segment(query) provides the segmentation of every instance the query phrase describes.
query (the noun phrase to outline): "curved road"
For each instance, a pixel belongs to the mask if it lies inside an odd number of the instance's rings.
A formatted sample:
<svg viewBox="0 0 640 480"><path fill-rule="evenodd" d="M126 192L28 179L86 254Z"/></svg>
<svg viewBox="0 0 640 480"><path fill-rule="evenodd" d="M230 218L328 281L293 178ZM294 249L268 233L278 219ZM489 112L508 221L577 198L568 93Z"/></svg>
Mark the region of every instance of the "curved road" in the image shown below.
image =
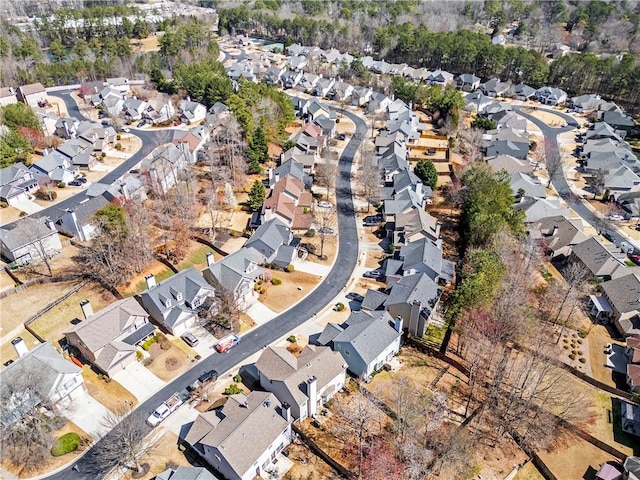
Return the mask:
<svg viewBox="0 0 640 480"><path fill-rule="evenodd" d="M329 304L346 285L356 265L358 257L358 235L350 179L351 166L356 152L367 131L366 123L358 116L348 111L337 110L356 124L356 131L344 149L338 164L339 173L336 183L338 226L339 230L337 259L330 272L317 289L295 305L269 322L245 334L238 345L224 354L215 353L173 381L137 407L125 421L138 423L147 433L152 430L144 423L149 414L161 403L176 391L182 391L206 370L215 369L220 372L224 372L243 362L247 358L291 331L314 316ZM104 474L99 465L96 456L102 444L112 441L112 434L108 433L89 450L77 463L79 472L74 471L70 466L48 477L57 480L62 480L78 478L94 480Z"/></svg>
<svg viewBox="0 0 640 480"><path fill-rule="evenodd" d="M560 155L557 139L559 134L575 129L578 125L577 121L569 115L555 110L540 108L536 109L549 112L562 118L566 121L568 127L558 128L550 127L536 117L522 111L523 107L513 107L518 114L535 124L543 133L545 140L550 140L545 145L545 155L548 157L555 154ZM567 182L563 169L559 169L561 173L557 175L552 179L552 183L562 199L584 220L588 223L598 232L602 229L602 222L599 216L586 206L585 201L574 194ZM636 243L631 239L620 229L616 225L610 224L607 229L616 233L619 238L624 240L629 243L635 245Z"/></svg>

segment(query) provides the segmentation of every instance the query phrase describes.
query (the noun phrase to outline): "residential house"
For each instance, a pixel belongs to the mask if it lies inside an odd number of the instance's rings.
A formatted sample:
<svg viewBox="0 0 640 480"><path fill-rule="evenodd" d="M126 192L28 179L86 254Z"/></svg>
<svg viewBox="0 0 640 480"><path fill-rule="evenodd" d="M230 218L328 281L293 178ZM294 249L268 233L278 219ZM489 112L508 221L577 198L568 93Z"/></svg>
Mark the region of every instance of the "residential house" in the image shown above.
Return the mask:
<svg viewBox="0 0 640 480"><path fill-rule="evenodd" d="M529 231L530 237L536 240L543 245L546 253L553 260L566 259L570 254L574 245L584 242L588 237L582 230L582 224L580 219L572 219L562 216L553 216L543 218L532 224Z"/></svg>
<svg viewBox="0 0 640 480"><path fill-rule="evenodd" d="M556 43L551 46L550 51L550 57L554 59L560 58L561 57L566 55L571 52L569 51L571 50L569 46L561 43Z"/></svg>
<svg viewBox="0 0 640 480"><path fill-rule="evenodd" d="M394 320L387 311L373 311L361 310L352 312L346 321L342 324L328 323L316 341L321 345L330 346L335 352L339 352L346 362L351 373L361 378L368 378L374 373L379 370L399 352L402 332L402 319Z"/></svg>
<svg viewBox="0 0 640 480"><path fill-rule="evenodd" d="M436 70L429 75L426 80L429 84L434 85L439 85L443 87L450 86L448 85L453 85L455 81L452 73L442 70Z"/></svg>
<svg viewBox="0 0 640 480"><path fill-rule="evenodd" d="M381 61L376 61L371 65L370 69L373 73L378 74L391 74L391 72L393 68L393 66L387 62L383 60L379 60Z"/></svg>
<svg viewBox="0 0 640 480"><path fill-rule="evenodd" d="M41 107L48 103L48 97L45 87L40 83L35 83L33 84L25 85L18 88L18 98L30 107L33 108Z"/></svg>
<svg viewBox="0 0 640 480"><path fill-rule="evenodd" d="M226 291L233 292L234 297L238 305L248 307L257 299L257 294L253 288L255 280L262 274L264 270L258 266L265 262L265 256L253 248L241 248L235 252L224 257L217 262L213 262L213 255L209 254L207 257L208 266L201 272L206 281L215 288L221 288Z"/></svg>
<svg viewBox="0 0 640 480"><path fill-rule="evenodd" d="M597 110L603 101L598 94L585 94L580 96L576 96L569 99L568 104L571 108L575 109L577 112L581 112Z"/></svg>
<svg viewBox="0 0 640 480"><path fill-rule="evenodd" d="M530 162L526 160L516 158L506 154L504 155L499 155L489 158L485 158L486 163L491 167L494 172L506 171L510 175L515 173L532 174L534 169Z"/></svg>
<svg viewBox="0 0 640 480"><path fill-rule="evenodd" d="M174 335L179 336L195 325L198 310L207 302L214 300L215 289L210 285L205 280L194 267L181 271L161 282L156 284L155 276L151 275L146 276L147 289L138 296L140 302L149 313L152 320L163 329Z"/></svg>
<svg viewBox="0 0 640 480"><path fill-rule="evenodd" d="M115 143L117 135L114 128L111 126L103 126L93 122L82 121L78 124L77 131L77 137L89 143L88 148L89 153L97 154L111 146Z"/></svg>
<svg viewBox="0 0 640 480"><path fill-rule="evenodd" d="M295 141L298 148L304 152L308 153L313 152L320 152L325 143L325 138L323 135L322 127L314 123L307 123L297 132L290 136L290 140Z"/></svg>
<svg viewBox="0 0 640 480"><path fill-rule="evenodd" d="M323 116L331 119L335 119L335 113L323 105L319 103L316 99L312 99L311 101L306 104L306 114L308 121L312 122Z"/></svg>
<svg viewBox="0 0 640 480"><path fill-rule="evenodd" d="M47 218L24 217L10 224L0 228L0 253L7 262L24 265L57 255L62 251L62 246L56 229L52 221Z"/></svg>
<svg viewBox="0 0 640 480"><path fill-rule="evenodd" d="M559 199L553 198L543 198L523 197L514 205L514 209L522 211L525 213L524 223L532 223L538 221L543 218L553 216L565 216L569 217L570 213L568 208L561 206Z"/></svg>
<svg viewBox="0 0 640 480"><path fill-rule="evenodd" d="M487 107L494 102L494 98L487 96L481 91L475 91L475 92L466 94L464 98L465 106L465 110L476 113L480 114L484 113Z"/></svg>
<svg viewBox="0 0 640 480"><path fill-rule="evenodd" d="M456 87L463 91L468 92L473 92L477 90L480 85L481 79L473 74L461 74L457 79Z"/></svg>
<svg viewBox="0 0 640 480"><path fill-rule="evenodd" d="M628 272L624 269L618 267L618 276L602 283L603 296L590 295L591 314L600 319L606 319L614 325L619 334L629 338L640 335L640 305L638 301L640 297L640 279L637 272Z"/></svg>
<svg viewBox="0 0 640 480"><path fill-rule="evenodd" d="M334 137L336 132L336 120L321 116L314 121L315 124L319 126L322 130L322 136L325 138L330 139Z"/></svg>
<svg viewBox="0 0 640 480"><path fill-rule="evenodd" d="M640 178L628 165L622 165L617 168L610 170L605 178L604 187L605 189L610 191L611 195L616 198L622 193L633 191L637 191L640 184Z"/></svg>
<svg viewBox="0 0 640 480"><path fill-rule="evenodd" d="M266 263L274 263L283 268L292 263L297 254L297 248L295 244L293 234L288 226L278 218L273 218L262 223L244 245L244 248L254 248L264 257Z"/></svg>
<svg viewBox="0 0 640 480"><path fill-rule="evenodd" d="M440 229L441 225L436 218L424 211L424 208L410 208L396 214L392 220L387 222L385 226L389 237L396 248L400 248L409 243L422 238L428 238L435 241L439 238ZM389 219L389 213L385 210L384 215Z"/></svg>
<svg viewBox="0 0 640 480"><path fill-rule="evenodd" d="M335 83L335 79L331 78L326 78L320 77L317 81L314 92L314 95L318 97L327 97L331 91Z"/></svg>
<svg viewBox="0 0 640 480"><path fill-rule="evenodd" d="M319 76L310 72L303 72L302 78L300 80L297 85L298 89L303 92L310 93L314 92L318 81L320 78Z"/></svg>
<svg viewBox="0 0 640 480"><path fill-rule="evenodd" d="M570 258L574 261L578 261L585 266L591 275L598 277L606 281L624 275L626 267L624 263L625 254L620 254L607 249L600 241L597 237L590 237L584 241L573 246L572 253Z"/></svg>
<svg viewBox="0 0 640 480"><path fill-rule="evenodd" d="M347 83L342 81L338 81L333 85L331 92L332 99L338 102L343 102L347 103L353 94L354 88L353 86Z"/></svg>
<svg viewBox="0 0 640 480"><path fill-rule="evenodd" d="M101 109L104 114L111 117L115 117L119 116L124 105L124 97L121 92L111 87L108 86L103 88L98 96L93 101L94 105L101 105Z"/></svg>
<svg viewBox="0 0 640 480"><path fill-rule="evenodd" d="M93 144L83 138L78 137L66 141L57 147L57 151L61 154L67 157L72 165L88 170L91 166L95 165L96 159L91 160L91 156L93 153Z"/></svg>
<svg viewBox="0 0 640 480"><path fill-rule="evenodd" d="M548 197L547 196L545 187L537 177L523 173L517 172L510 175L510 185L514 193L515 198L518 199L525 197L544 198Z"/></svg>
<svg viewBox="0 0 640 480"><path fill-rule="evenodd" d="M307 57L301 55L289 57L286 61L285 65L288 69L298 71L302 71L307 66L308 62Z"/></svg>
<svg viewBox="0 0 640 480"><path fill-rule="evenodd" d="M368 102L367 102L365 110L367 114L379 113L386 112L389 106L393 101L391 98L384 94L379 92L373 92Z"/></svg>
<svg viewBox="0 0 640 480"><path fill-rule="evenodd" d="M496 129L511 129L517 133L521 133L527 131L527 120L519 116L516 112L512 111L501 111L497 113L492 115L491 114L489 118L496 123Z"/></svg>
<svg viewBox="0 0 640 480"><path fill-rule="evenodd" d="M59 137L65 139L69 139L74 138L77 134L77 130L79 122L76 118L61 117L56 120L54 134Z"/></svg>
<svg viewBox="0 0 640 480"><path fill-rule="evenodd" d="M516 85L514 89L514 99L522 101L526 101L535 97L536 93L536 89L533 88L523 83L519 83L521 84Z"/></svg>
<svg viewBox="0 0 640 480"><path fill-rule="evenodd" d="M424 212L425 215L429 215L424 211L425 199L416 194L413 190L407 189L400 193L392 196L392 198L383 201L383 209L382 213L384 222L388 224L387 233L388 236L393 236L395 231L400 227L394 224L398 221L397 216L412 210L418 210ZM431 221L427 218L417 218L409 216L401 221L402 225L409 225L412 219L416 221L415 226L419 229L410 228L410 232L420 231L420 227L431 225ZM415 215L422 217L421 213ZM388 223L394 223L391 225Z"/></svg>
<svg viewBox="0 0 640 480"><path fill-rule="evenodd" d="M413 335L420 337L424 336L433 311L437 306L442 292L437 283L424 273L420 272L412 275L403 276L397 283L393 283L388 291L388 297L384 300L383 307L394 319L401 317L403 321L403 328Z"/></svg>
<svg viewBox="0 0 640 480"><path fill-rule="evenodd" d="M640 457L636 456L628 456L625 460L623 466L624 473L623 480L640 480ZM637 371L640 373L640 370Z"/></svg>
<svg viewBox="0 0 640 480"><path fill-rule="evenodd" d="M3 408L0 414L0 426L7 427L19 421L31 410L46 401L47 405L54 409L66 406L69 402L80 397L86 389L82 375L82 370L76 365L64 359L60 353L48 342L42 343L29 352L22 338L18 337L11 341L19 355L18 359L0 370L0 394L3 399Z"/></svg>
<svg viewBox="0 0 640 480"><path fill-rule="evenodd" d="M275 395L267 392L254 391L248 395L238 394L229 396L223 407L200 414L187 430L184 439L202 458L227 480L251 480L260 475L267 476L277 456L292 440L290 424L292 420L289 406L279 404Z"/></svg>
<svg viewBox="0 0 640 480"><path fill-rule="evenodd" d="M385 279L389 285L400 280L404 276L411 275L422 272L426 274L433 280L439 284L444 285L452 283L455 275L455 264L449 260L443 259L442 243L441 239L433 240L427 237L423 237L415 240L404 245L395 252L394 256L385 260Z"/></svg>
<svg viewBox="0 0 640 480"><path fill-rule="evenodd" d="M494 101L485 107L483 114L490 118L504 112L512 111L512 107L511 103L498 101ZM486 98L491 98L490 96Z"/></svg>
<svg viewBox="0 0 640 480"><path fill-rule="evenodd" d="M282 178L289 175L303 182L307 188L311 186L311 179L308 175L313 172L312 168L313 164L310 166L297 160L297 158L315 156L304 154L298 149L294 147L281 155L281 163L277 167L268 169L268 187L271 188Z"/></svg>
<svg viewBox="0 0 640 480"><path fill-rule="evenodd" d="M616 131L608 123L604 122L595 122L590 128L584 135L584 140L591 140L610 139L615 142L622 142L622 139Z"/></svg>
<svg viewBox="0 0 640 480"><path fill-rule="evenodd" d="M279 85L282 76L285 71L286 70L275 65L268 68L265 73L264 81L269 85Z"/></svg>
<svg viewBox="0 0 640 480"><path fill-rule="evenodd" d="M204 146L209 139L209 133L207 129L201 126L191 131L174 130L172 143L177 146L181 147L185 155L188 153L188 157L189 163L196 163L200 155L204 154Z"/></svg>
<svg viewBox="0 0 640 480"><path fill-rule="evenodd" d="M38 120L41 132L44 136L48 136L55 135L56 129L56 124L59 118L54 112L42 109L43 108L36 108L34 112Z"/></svg>
<svg viewBox="0 0 640 480"><path fill-rule="evenodd" d="M130 84L128 78L122 77L115 78L106 78L106 85L115 90L116 90L122 94L127 94L131 91Z"/></svg>
<svg viewBox="0 0 640 480"><path fill-rule="evenodd" d="M132 296L112 303L94 314L89 300L85 300L80 304L85 320L76 319L75 326L64 333L67 343L79 351L84 358L103 373L111 377L131 364L136 361L136 347L156 333L155 326L149 322L149 315Z"/></svg>
<svg viewBox="0 0 640 480"><path fill-rule="evenodd" d="M486 95L493 98L503 96L506 94L509 89L509 84L502 82L499 79L495 78L487 81L480 85L481 91Z"/></svg>
<svg viewBox="0 0 640 480"><path fill-rule="evenodd" d="M281 81L283 89L288 89L296 87L301 81L304 75L304 72L300 70L285 70L281 76Z"/></svg>
<svg viewBox="0 0 640 480"><path fill-rule="evenodd" d="M373 93L372 87L354 87L351 98L353 100L351 101L352 105L360 107L366 105L369 101Z"/></svg>
<svg viewBox="0 0 640 480"><path fill-rule="evenodd" d="M256 75L254 70L254 66L247 60L243 61L239 61L227 68L227 73L229 77L232 81L237 82L242 78L252 82L256 80Z"/></svg>
<svg viewBox="0 0 640 480"><path fill-rule="evenodd" d="M546 105L557 106L562 105L566 102L567 98L566 92L558 88L552 87L542 87L536 91L536 97L538 101Z"/></svg>
<svg viewBox="0 0 640 480"><path fill-rule="evenodd" d="M259 374L260 387L269 392L273 393L281 404L288 404L291 409L291 415L294 420L303 420L308 417L314 417L318 412L319 407L328 402L338 392L344 387L346 378L346 365L342 355L325 346L307 345L297 357L283 347L267 347L256 361L255 366Z"/></svg>
<svg viewBox="0 0 640 480"><path fill-rule="evenodd" d="M493 157L500 155L510 155L521 160L526 160L529 150L529 141L527 132L519 133L509 129L501 129L486 132L485 137L489 139L486 145L486 156Z"/></svg>
<svg viewBox="0 0 640 480"><path fill-rule="evenodd" d="M640 436L640 407L637 405L621 399L621 426L623 431L632 435ZM635 387L633 375L630 375L629 378L632 382L631 388ZM640 359L638 359L638 363L640 363Z"/></svg>
<svg viewBox="0 0 640 480"><path fill-rule="evenodd" d="M629 217L640 217L640 192L634 191L635 192L624 193L620 194L617 198L617 202L619 206L623 209L626 216Z"/></svg>
<svg viewBox="0 0 640 480"><path fill-rule="evenodd" d="M191 467L179 466L175 468L167 468L166 470L155 476L155 480L217 480L215 476L203 467Z"/></svg>
<svg viewBox="0 0 640 480"><path fill-rule="evenodd" d="M302 181L290 175L286 175L278 180L273 186L269 195L264 201L261 213L261 224L276 217L293 230L302 230L306 231L311 227L312 219L311 211L312 199L311 192L305 190L305 186Z"/></svg>
<svg viewBox="0 0 640 480"><path fill-rule="evenodd" d="M634 127L635 124L632 118L626 115L617 109L612 111L606 111L603 113L602 120L612 126L615 130L624 132L628 135Z"/></svg>
<svg viewBox="0 0 640 480"><path fill-rule="evenodd" d="M24 200L28 199L28 195L39 188L38 182L33 173L22 162L18 162L0 169L0 201L5 202L10 206L13 206Z"/></svg>
<svg viewBox="0 0 640 480"><path fill-rule="evenodd" d="M8 105L17 103L18 101L16 93L14 89L10 87L0 87L0 108Z"/></svg>
<svg viewBox="0 0 640 480"><path fill-rule="evenodd" d="M143 115L149 107L148 103L144 101L138 99L134 97L130 97L125 100L123 106L123 112L124 118L128 121L137 121L142 119Z"/></svg>
<svg viewBox="0 0 640 480"><path fill-rule="evenodd" d="M97 233L94 217L96 212L107 205L120 196L120 192L114 187L98 183L93 183L85 192L85 196L71 206L65 209L60 211L58 216L54 221L55 225L59 232L67 236L74 237L78 240L83 242L92 239Z"/></svg>
<svg viewBox="0 0 640 480"><path fill-rule="evenodd" d="M71 164L71 160L60 152L54 151L47 154L36 162L31 165L30 170L36 178L43 177L48 177L53 182L59 183L63 182L67 184L79 175L79 168Z"/></svg>
<svg viewBox="0 0 640 480"><path fill-rule="evenodd" d="M142 160L140 169L140 173L150 189L158 193L166 193L177 183L183 170L187 167L192 157L189 151L187 144L182 143L180 144L171 144L159 146L149 155Z"/></svg>
<svg viewBox="0 0 640 480"><path fill-rule="evenodd" d="M178 114L180 117L181 121L189 125L192 125L201 122L205 119L207 112L206 107L202 104L185 99L180 102L178 109Z"/></svg>

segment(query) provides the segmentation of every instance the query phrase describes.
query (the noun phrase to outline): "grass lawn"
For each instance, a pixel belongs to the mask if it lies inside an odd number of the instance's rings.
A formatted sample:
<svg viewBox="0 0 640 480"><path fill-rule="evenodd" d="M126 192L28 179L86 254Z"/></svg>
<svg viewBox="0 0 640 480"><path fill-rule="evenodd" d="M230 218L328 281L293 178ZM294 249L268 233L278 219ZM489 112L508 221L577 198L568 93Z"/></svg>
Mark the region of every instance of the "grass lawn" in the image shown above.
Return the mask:
<svg viewBox="0 0 640 480"><path fill-rule="evenodd" d="M555 446L551 452L546 452L542 451L538 453L541 458L558 480L571 480L582 479L586 473L593 469L597 471L602 463L615 460L612 456L585 441L581 439L573 437L569 439L569 445L564 446Z"/></svg>
<svg viewBox="0 0 640 480"><path fill-rule="evenodd" d="M109 304L116 300L112 294L97 284L93 283L89 283L65 300L43 315L31 324L31 328L39 335L44 338L53 342L56 342L63 337L63 332L73 326L70 322L76 318L80 319L84 319L79 303L83 300L88 299L91 303L94 312L97 312Z"/></svg>
<svg viewBox="0 0 640 480"><path fill-rule="evenodd" d="M89 394L101 403L108 409L113 411L118 405L122 405L123 401L128 401L132 406L138 403L137 398L115 380L106 381L99 376L89 365L83 365L83 377Z"/></svg>
<svg viewBox="0 0 640 480"><path fill-rule="evenodd" d="M176 266L180 270L184 270L189 268L194 267L200 270L207 266L206 257L206 253L213 253L215 261L220 260L221 256L214 252L210 247L192 242L195 243L195 248L191 249L189 253L185 259Z"/></svg>
<svg viewBox="0 0 640 480"><path fill-rule="evenodd" d="M277 285L269 284L266 288L267 290L265 294L260 296L262 303L275 312L279 313L298 302L312 290L319 282L321 278L315 275L297 271L290 272L278 271L272 271L273 277L281 280L283 284ZM298 290L299 286L303 290Z"/></svg>
<svg viewBox="0 0 640 480"><path fill-rule="evenodd" d="M18 356L10 340L11 340L15 337L11 338L0 346L0 363L4 363L10 360L16 360ZM24 340L29 350L31 350L41 343L33 336L33 335L23 328L23 329L17 332L16 337L20 337ZM4 313L2 317L4 323Z"/></svg>
<svg viewBox="0 0 640 480"><path fill-rule="evenodd" d="M518 472L514 478L514 480L544 480L544 478L530 461L522 468Z"/></svg>
<svg viewBox="0 0 640 480"><path fill-rule="evenodd" d="M146 270L130 279L127 285L122 285L117 288L123 295L128 296L135 295L147 290L146 282L144 277L148 274L154 274L157 284L173 275L173 272L160 262L154 260L151 266Z"/></svg>
<svg viewBox="0 0 640 480"><path fill-rule="evenodd" d="M169 381L185 371L192 365L186 353L171 343L171 348L163 351L158 343L152 345L149 351L152 356L152 362L146 366L151 372L163 381Z"/></svg>
<svg viewBox="0 0 640 480"><path fill-rule="evenodd" d="M427 329L425 336L426 340L433 343L437 345L441 345L445 335L446 331L446 327L439 327L433 324L430 324Z"/></svg>

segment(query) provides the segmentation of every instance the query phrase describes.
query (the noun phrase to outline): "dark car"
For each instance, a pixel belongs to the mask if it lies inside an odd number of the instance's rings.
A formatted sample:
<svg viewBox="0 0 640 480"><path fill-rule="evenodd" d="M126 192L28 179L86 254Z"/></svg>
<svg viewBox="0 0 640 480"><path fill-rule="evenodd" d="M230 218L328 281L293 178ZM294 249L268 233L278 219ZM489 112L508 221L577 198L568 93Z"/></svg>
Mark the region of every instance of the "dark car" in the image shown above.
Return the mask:
<svg viewBox="0 0 640 480"><path fill-rule="evenodd" d="M634 264L639 265L640 265L640 255L637 255L632 254L628 255L629 258Z"/></svg>
<svg viewBox="0 0 640 480"><path fill-rule="evenodd" d="M206 372L198 378L198 382L202 383L202 384L210 382L215 381L218 379L218 372L215 370L211 370Z"/></svg>
<svg viewBox="0 0 640 480"><path fill-rule="evenodd" d="M338 140L344 140L346 139L346 135L344 134L340 134L336 135L336 137Z"/></svg>
<svg viewBox="0 0 640 480"><path fill-rule="evenodd" d="M142 126L146 125L146 121L144 120L140 121L136 126L137 128L144 127Z"/></svg>
<svg viewBox="0 0 640 480"><path fill-rule="evenodd" d="M70 186L80 186L84 183L79 180L81 179L74 179L67 184Z"/></svg>
<svg viewBox="0 0 640 480"><path fill-rule="evenodd" d="M354 292L350 292L345 296L350 300L352 300L358 302L362 302L364 299L365 298L361 295Z"/></svg>
<svg viewBox="0 0 640 480"><path fill-rule="evenodd" d="M75 180L77 180L81 183L83 184L87 183L87 178L85 177L79 177Z"/></svg>

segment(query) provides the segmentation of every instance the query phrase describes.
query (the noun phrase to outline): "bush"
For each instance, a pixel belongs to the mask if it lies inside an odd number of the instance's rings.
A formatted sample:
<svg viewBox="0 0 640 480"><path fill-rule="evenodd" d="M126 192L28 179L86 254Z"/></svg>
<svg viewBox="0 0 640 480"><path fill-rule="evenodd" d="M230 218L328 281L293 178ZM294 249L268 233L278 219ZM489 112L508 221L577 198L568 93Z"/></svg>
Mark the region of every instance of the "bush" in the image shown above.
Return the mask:
<svg viewBox="0 0 640 480"><path fill-rule="evenodd" d="M264 287L260 289L260 294L265 294L266 292L266 287L265 289Z"/></svg>
<svg viewBox="0 0 640 480"><path fill-rule="evenodd" d="M154 336L141 344L143 345L141 345L144 350L147 351L150 349L151 345L157 342L158 341L157 336Z"/></svg>
<svg viewBox="0 0 640 480"><path fill-rule="evenodd" d="M340 311L339 312L344 310L345 308L344 304L342 303L338 303L336 306L336 311Z"/></svg>
<svg viewBox="0 0 640 480"><path fill-rule="evenodd" d="M281 280L277 278L273 278L271 281L271 284L275 286L279 285L283 282Z"/></svg>
<svg viewBox="0 0 640 480"><path fill-rule="evenodd" d="M56 441L51 450L51 455L55 457L63 456L76 450L79 446L81 442L80 436L74 432L70 432L63 435Z"/></svg>
<svg viewBox="0 0 640 480"><path fill-rule="evenodd" d="M239 383L242 382L242 378L240 374L236 374L233 378L234 381Z"/></svg>
<svg viewBox="0 0 640 480"><path fill-rule="evenodd" d="M390 244L388 248L388 251L390 254L394 254L395 250L396 250L396 248L394 244Z"/></svg>
<svg viewBox="0 0 640 480"><path fill-rule="evenodd" d="M57 185L58 188L64 188L66 187L66 183L64 182L59 182Z"/></svg>
<svg viewBox="0 0 640 480"><path fill-rule="evenodd" d="M224 390L224 394L227 395L232 395L240 393L243 393L243 391L236 383L232 384Z"/></svg>
<svg viewBox="0 0 640 480"><path fill-rule="evenodd" d="M580 357L582 358L579 358L579 362L583 364L586 363L586 359L584 357Z"/></svg>
<svg viewBox="0 0 640 480"><path fill-rule="evenodd" d="M141 351L137 350L136 351L136 358L139 362L143 357L143 353Z"/></svg>
<svg viewBox="0 0 640 480"><path fill-rule="evenodd" d="M261 279L260 279L256 282L258 286L262 285L263 284L263 280Z"/></svg>
<svg viewBox="0 0 640 480"><path fill-rule="evenodd" d="M122 150L122 146L121 143L116 143L115 148L115 149L119 151Z"/></svg>
<svg viewBox="0 0 640 480"><path fill-rule="evenodd" d="M568 345L564 345L563 347L566 351L567 349L568 351L569 347Z"/></svg>
<svg viewBox="0 0 640 480"><path fill-rule="evenodd" d="M4 201L3 201L1 202L0 203L0 208L6 208L8 207L8 203Z"/></svg>
<svg viewBox="0 0 640 480"><path fill-rule="evenodd" d="M116 139L118 141L122 140L121 139L121 135L119 134L117 134Z"/></svg>
<svg viewBox="0 0 640 480"><path fill-rule="evenodd" d="M568 356L571 360L575 360L576 356L572 353L573 354L569 354Z"/></svg>
<svg viewBox="0 0 640 480"><path fill-rule="evenodd" d="M287 342L288 341L292 343L296 343L297 341L296 337L294 336L296 335L291 335L287 338Z"/></svg>
<svg viewBox="0 0 640 480"><path fill-rule="evenodd" d="M286 266L284 270L289 273L293 272L295 268L294 267L292 264L290 264Z"/></svg>
<svg viewBox="0 0 640 480"><path fill-rule="evenodd" d="M308 237L314 237L316 232L315 229L311 228L304 234Z"/></svg>
<svg viewBox="0 0 640 480"><path fill-rule="evenodd" d="M106 156L106 152L102 152L101 155L102 158L105 158Z"/></svg>
<svg viewBox="0 0 640 480"><path fill-rule="evenodd" d="M257 284L255 285L254 286L254 291L258 291L260 290L260 286Z"/></svg>

